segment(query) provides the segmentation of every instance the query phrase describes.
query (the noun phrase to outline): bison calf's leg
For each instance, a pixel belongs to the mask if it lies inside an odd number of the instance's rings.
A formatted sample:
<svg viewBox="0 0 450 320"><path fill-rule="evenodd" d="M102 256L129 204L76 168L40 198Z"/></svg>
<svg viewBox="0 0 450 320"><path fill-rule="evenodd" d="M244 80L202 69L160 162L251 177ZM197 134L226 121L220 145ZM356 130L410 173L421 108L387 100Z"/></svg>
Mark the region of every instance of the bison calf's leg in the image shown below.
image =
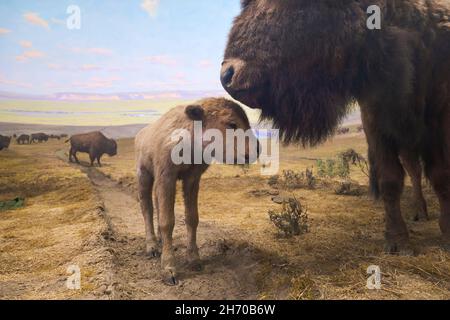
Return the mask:
<svg viewBox="0 0 450 320"><path fill-rule="evenodd" d="M197 229L199 221L198 208L198 197L200 177L191 177L193 176L183 179L183 190L185 206L185 217L187 232L188 239L187 250L187 259L190 265L191 269L197 271L201 270L202 266L200 260L198 249L196 241L196 237Z"/></svg>
<svg viewBox="0 0 450 320"><path fill-rule="evenodd" d="M385 249L387 253L399 253L403 255L411 255L413 252L409 244L409 237L407 228L402 216L400 206L400 198L402 193L404 182L404 171L396 154L390 150L380 156L377 164L379 185L381 196L384 202L385 212L385 231L386 245Z"/></svg>
<svg viewBox="0 0 450 320"><path fill-rule="evenodd" d="M402 163L404 167L409 175L411 179L413 190L414 201L413 205L414 207L414 211L411 216L414 221L424 220L428 220L428 213L427 204L423 195L422 186L422 168L419 158L413 156L406 153L402 153L401 156Z"/></svg>
<svg viewBox="0 0 450 320"><path fill-rule="evenodd" d="M100 168L102 166L101 163L100 158L101 160L101 156L98 156L97 158L97 162Z"/></svg>
<svg viewBox="0 0 450 320"><path fill-rule="evenodd" d="M138 179L138 193L141 210L144 219L146 235L146 254L152 257L157 257L159 254L158 249L157 242L154 229L153 210L152 195L152 191L154 179L152 175L145 169L138 169L137 175Z"/></svg>
<svg viewBox="0 0 450 320"><path fill-rule="evenodd" d="M155 181L156 184L155 189L156 197L158 198L159 220L159 226L161 235L162 245L161 264L163 276L163 280L166 284L175 285L178 283L172 242L172 238L175 222L174 207L176 187L176 178L163 173L157 173Z"/></svg>

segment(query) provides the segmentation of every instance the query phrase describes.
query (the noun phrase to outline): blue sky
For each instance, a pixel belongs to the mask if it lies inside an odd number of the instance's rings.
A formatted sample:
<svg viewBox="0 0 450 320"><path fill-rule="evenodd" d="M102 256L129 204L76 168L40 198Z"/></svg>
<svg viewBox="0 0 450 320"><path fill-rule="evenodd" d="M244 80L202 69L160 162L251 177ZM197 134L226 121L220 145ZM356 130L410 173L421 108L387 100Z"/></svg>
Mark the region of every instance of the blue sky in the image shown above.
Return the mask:
<svg viewBox="0 0 450 320"><path fill-rule="evenodd" d="M0 0L0 91L39 94L49 94L59 92L75 92L98 93L161 91L168 92L176 90L220 90L219 71L228 32L234 17L239 13L240 5L239 0L62 0ZM66 25L68 16L66 12L68 5L77 5L81 11L81 30L69 30Z"/></svg>

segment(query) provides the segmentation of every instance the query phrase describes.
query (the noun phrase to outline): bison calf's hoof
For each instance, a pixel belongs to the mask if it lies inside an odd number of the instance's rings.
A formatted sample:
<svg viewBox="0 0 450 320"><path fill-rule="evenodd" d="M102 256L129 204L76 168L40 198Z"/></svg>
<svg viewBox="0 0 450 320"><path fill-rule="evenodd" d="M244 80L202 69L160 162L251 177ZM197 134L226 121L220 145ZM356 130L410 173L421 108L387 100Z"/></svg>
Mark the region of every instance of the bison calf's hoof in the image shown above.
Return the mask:
<svg viewBox="0 0 450 320"><path fill-rule="evenodd" d="M151 258L156 258L161 256L161 254L157 246L155 245L147 245L146 249L145 251L147 256Z"/></svg>
<svg viewBox="0 0 450 320"><path fill-rule="evenodd" d="M162 279L163 283L169 286L176 286L180 283L179 282L177 278L176 271L173 269L165 269L167 270L163 270Z"/></svg>

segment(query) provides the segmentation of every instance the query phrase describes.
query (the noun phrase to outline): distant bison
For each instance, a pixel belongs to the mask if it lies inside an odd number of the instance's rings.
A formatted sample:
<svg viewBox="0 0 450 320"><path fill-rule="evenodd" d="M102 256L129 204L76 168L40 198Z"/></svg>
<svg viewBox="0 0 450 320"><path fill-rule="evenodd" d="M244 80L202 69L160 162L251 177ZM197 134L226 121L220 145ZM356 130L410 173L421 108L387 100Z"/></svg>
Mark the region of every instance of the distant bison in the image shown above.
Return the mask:
<svg viewBox="0 0 450 320"><path fill-rule="evenodd" d="M44 142L48 141L49 137L47 134L43 133L34 133L36 134L32 134L30 140L30 144L36 142Z"/></svg>
<svg viewBox="0 0 450 320"><path fill-rule="evenodd" d="M305 145L315 145L326 140L349 112L355 100L359 103L369 148L371 187L373 194L384 200L386 252L412 253L408 230L401 213L400 199L404 184L405 171L399 156L406 153L413 163L423 160L427 175L437 194L441 208L439 225L444 238L450 242L450 0L445 0L252 0L243 0L241 14L236 18L228 40L221 72L222 85L232 97L251 107L261 109L263 119L271 119L285 141L299 142ZM368 8L376 4L381 10L381 30L368 29Z"/></svg>
<svg viewBox="0 0 450 320"><path fill-rule="evenodd" d="M17 144L25 144L25 143L29 144L30 142L30 136L26 134L21 134L17 139Z"/></svg>
<svg viewBox="0 0 450 320"><path fill-rule="evenodd" d="M117 153L117 144L115 140L106 138L101 132L92 132L90 133L80 134L72 136L69 140L65 141L71 143L71 146L69 154L69 161L73 162L72 156L78 164L79 161L76 155L78 151L79 152L88 153L90 158L90 165L93 166L96 159L100 167L101 165L100 160L104 153L114 157Z"/></svg>
<svg viewBox="0 0 450 320"><path fill-rule="evenodd" d="M11 137L5 136L0 135L0 151L4 149L7 149L9 147L11 139Z"/></svg>
<svg viewBox="0 0 450 320"><path fill-rule="evenodd" d="M52 134L48 137L51 139L55 139L60 140L61 138L61 136L60 135L56 135Z"/></svg>
<svg viewBox="0 0 450 320"><path fill-rule="evenodd" d="M342 128L338 128L337 133L339 135L344 135L350 133L350 128L344 127L340 127Z"/></svg>

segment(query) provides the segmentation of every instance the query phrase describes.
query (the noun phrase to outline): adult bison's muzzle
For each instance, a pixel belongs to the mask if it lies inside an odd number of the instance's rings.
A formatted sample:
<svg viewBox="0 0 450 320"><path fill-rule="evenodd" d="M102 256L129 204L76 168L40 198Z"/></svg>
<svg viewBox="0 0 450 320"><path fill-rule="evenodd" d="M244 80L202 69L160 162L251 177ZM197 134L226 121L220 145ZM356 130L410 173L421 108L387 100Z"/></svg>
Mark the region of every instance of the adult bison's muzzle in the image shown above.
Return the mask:
<svg viewBox="0 0 450 320"><path fill-rule="evenodd" d="M261 103L264 98L264 92L267 92L266 88L267 84L265 80L267 78L264 74L264 69L251 63L244 62L243 60L237 59L226 59L222 64L221 75L220 77L223 88L235 99L243 103L251 108L261 108Z"/></svg>

